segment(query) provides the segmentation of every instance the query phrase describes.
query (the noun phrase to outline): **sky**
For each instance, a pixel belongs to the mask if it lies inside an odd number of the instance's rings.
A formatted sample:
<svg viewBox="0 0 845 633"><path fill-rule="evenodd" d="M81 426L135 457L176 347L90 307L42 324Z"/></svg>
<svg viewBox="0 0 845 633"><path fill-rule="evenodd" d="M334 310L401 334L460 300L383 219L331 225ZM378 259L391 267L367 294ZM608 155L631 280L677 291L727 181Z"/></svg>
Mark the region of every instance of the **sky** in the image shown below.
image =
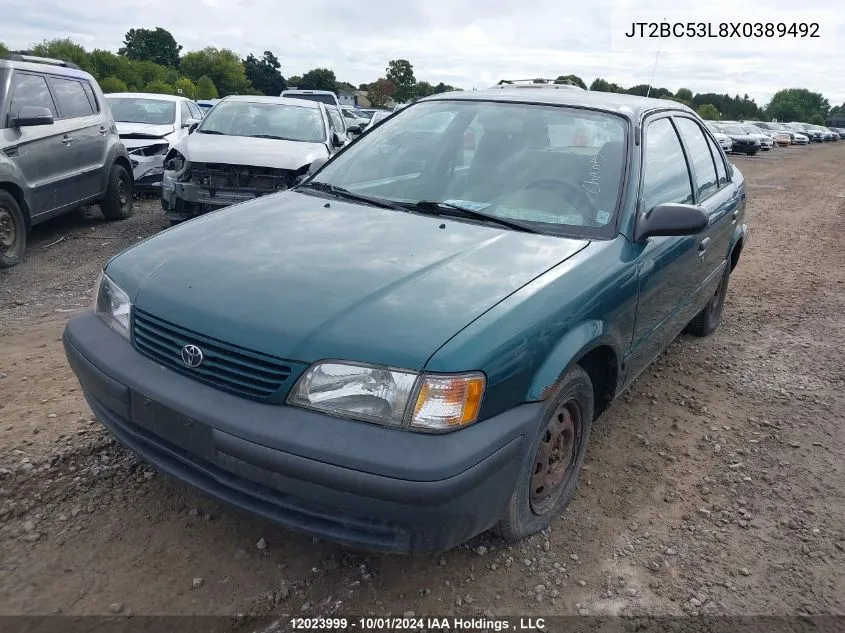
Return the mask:
<svg viewBox="0 0 845 633"><path fill-rule="evenodd" d="M592 0L588 2L553 0L291 0L195 0L186 3L169 0L5 0L0 38L13 51L43 40L67 36L89 49L100 48L117 51L128 28L164 26L187 51L210 46L230 48L244 56L270 50L279 58L284 76L299 75L314 67L331 67L339 80L357 85L383 77L388 60L400 58L411 61L418 81L442 82L466 89L487 87L504 78L554 77L575 73L589 84L596 76L627 87L648 82L674 91L684 86L695 92L747 94L764 106L778 89L793 87L821 92L833 106L845 103L845 18L824 16L818 40L745 40L746 50L727 40L707 41L708 50L701 50L703 40L662 44L659 54L656 40L637 40L637 50L621 50L619 32L625 22L614 22L614 16L650 18L666 6L673 16L701 19L701 0L673 0L663 4L630 0ZM801 22L835 6L834 0L805 0L799 4L785 0L768 0L764 9L740 1L712 0L706 3L706 18L713 22L774 19L769 16Z"/></svg>

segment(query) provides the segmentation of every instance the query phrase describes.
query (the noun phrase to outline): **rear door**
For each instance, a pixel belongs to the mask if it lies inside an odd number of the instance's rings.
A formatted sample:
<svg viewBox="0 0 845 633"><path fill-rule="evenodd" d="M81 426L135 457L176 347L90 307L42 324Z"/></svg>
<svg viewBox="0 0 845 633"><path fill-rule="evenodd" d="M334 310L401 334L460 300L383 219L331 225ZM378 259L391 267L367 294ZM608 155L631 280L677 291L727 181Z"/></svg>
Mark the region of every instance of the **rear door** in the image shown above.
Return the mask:
<svg viewBox="0 0 845 633"><path fill-rule="evenodd" d="M59 207L73 205L102 193L104 162L107 142L104 122L92 105L81 80L69 77L49 76L49 83L57 104L60 118L59 123L64 131L60 140L64 147L60 157L60 170L61 176L56 193Z"/></svg>
<svg viewBox="0 0 845 633"><path fill-rule="evenodd" d="M729 185L726 166L721 152L714 157L712 142L697 120L684 116L676 116L675 120L688 155L696 191L696 203L705 209L709 217L709 225L706 236L699 245L697 272L698 293L694 300L697 305L704 304L715 291L728 257L732 233L736 218L734 213L739 207L738 189Z"/></svg>

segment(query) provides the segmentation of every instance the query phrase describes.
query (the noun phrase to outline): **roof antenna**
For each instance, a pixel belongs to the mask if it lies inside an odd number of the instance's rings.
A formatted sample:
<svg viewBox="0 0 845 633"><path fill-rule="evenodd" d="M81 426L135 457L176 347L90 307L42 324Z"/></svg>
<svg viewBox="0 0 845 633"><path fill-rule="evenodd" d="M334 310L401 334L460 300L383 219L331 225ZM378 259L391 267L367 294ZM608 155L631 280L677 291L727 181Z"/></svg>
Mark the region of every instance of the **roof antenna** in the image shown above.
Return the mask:
<svg viewBox="0 0 845 633"><path fill-rule="evenodd" d="M657 64L659 59L660 49L662 42L662 37L658 39L658 45L657 52L648 88L646 97L649 97L651 87L653 83L655 73Z"/></svg>

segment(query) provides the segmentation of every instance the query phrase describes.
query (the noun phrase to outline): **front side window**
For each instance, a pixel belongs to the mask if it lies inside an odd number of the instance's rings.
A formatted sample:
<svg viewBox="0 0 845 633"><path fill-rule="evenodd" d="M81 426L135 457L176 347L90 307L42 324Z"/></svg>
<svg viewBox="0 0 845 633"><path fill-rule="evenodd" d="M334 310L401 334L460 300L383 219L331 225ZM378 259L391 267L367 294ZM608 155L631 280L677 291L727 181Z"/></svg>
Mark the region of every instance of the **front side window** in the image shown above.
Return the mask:
<svg viewBox="0 0 845 633"><path fill-rule="evenodd" d="M339 134L344 135L346 128L346 126L337 108L329 106L326 109L329 116L332 122L333 127Z"/></svg>
<svg viewBox="0 0 845 633"><path fill-rule="evenodd" d="M689 170L681 144L674 127L668 117L652 121L647 127L646 136L643 179L641 193L643 210L649 210L660 204L669 203L681 203L690 204L694 201Z"/></svg>
<svg viewBox="0 0 845 633"><path fill-rule="evenodd" d="M27 106L48 108L53 116L57 116L56 108L49 90L46 79L43 75L28 74L16 72L12 80L10 112L11 116L17 116L22 108Z"/></svg>
<svg viewBox="0 0 845 633"><path fill-rule="evenodd" d="M433 203L469 208L491 216L528 223L540 231L562 234L606 235L613 224L622 181L625 175L628 122L610 113L547 105L463 100L420 102L403 109L356 141L321 170L317 181L412 208Z"/></svg>
<svg viewBox="0 0 845 633"><path fill-rule="evenodd" d="M180 105L181 121L183 124L187 122L194 117L190 110L186 101L182 101Z"/></svg>
<svg viewBox="0 0 845 633"><path fill-rule="evenodd" d="M722 153L714 141L709 137L706 138L711 151L716 167L718 179L718 186L721 187L727 182L727 174Z"/></svg>
<svg viewBox="0 0 845 633"><path fill-rule="evenodd" d="M322 143L325 139L325 130L319 109L315 107L305 107L268 103L240 101L224 101L217 104L204 118L196 131L200 133L275 139L317 143Z"/></svg>
<svg viewBox="0 0 845 633"><path fill-rule="evenodd" d="M176 102L162 99L146 98L108 97L107 101L116 122L133 123L152 125L173 125L176 119Z"/></svg>
<svg viewBox="0 0 845 633"><path fill-rule="evenodd" d="M717 175L713 159L703 132L696 122L689 118L677 117L676 122L689 151L691 162L694 168L696 184L699 199L705 198L718 189Z"/></svg>
<svg viewBox="0 0 845 633"><path fill-rule="evenodd" d="M93 108L80 81L68 79L63 79L51 76L50 83L53 89L62 118L76 118L90 116L94 114Z"/></svg>

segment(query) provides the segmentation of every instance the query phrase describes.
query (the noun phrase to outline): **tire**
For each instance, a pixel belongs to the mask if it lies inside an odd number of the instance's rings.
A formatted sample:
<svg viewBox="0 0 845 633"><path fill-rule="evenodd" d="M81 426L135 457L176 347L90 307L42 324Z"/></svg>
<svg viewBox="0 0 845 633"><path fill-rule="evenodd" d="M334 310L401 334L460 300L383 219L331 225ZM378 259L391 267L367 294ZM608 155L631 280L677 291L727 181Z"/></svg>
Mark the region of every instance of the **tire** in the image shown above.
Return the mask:
<svg viewBox="0 0 845 633"><path fill-rule="evenodd" d="M132 177L122 165L115 163L110 170L108 187L103 198L99 203L100 209L104 217L109 220L123 220L131 216L133 211L133 182Z"/></svg>
<svg viewBox="0 0 845 633"><path fill-rule="evenodd" d="M715 332L719 325L729 284L730 272L730 263L728 262L725 267L725 271L714 294L703 309L699 312L687 326L684 331L695 336L701 337L705 337Z"/></svg>
<svg viewBox="0 0 845 633"><path fill-rule="evenodd" d="M559 517L574 496L581 467L585 458L594 409L593 387L589 375L578 365L568 371L559 381L556 394L549 399L533 441L523 460L514 490L505 510L496 527L496 532L506 540L517 541L543 530ZM549 468L551 459L558 455L557 468ZM558 439L564 444L556 444ZM562 453L567 456L560 459Z"/></svg>
<svg viewBox="0 0 845 633"><path fill-rule="evenodd" d="M27 232L25 219L19 205L13 196L6 191L0 190L0 268L10 268L20 263L23 259L26 247Z"/></svg>
<svg viewBox="0 0 845 633"><path fill-rule="evenodd" d="M169 222L170 227L174 227L179 225L183 223L185 220L176 220L170 219Z"/></svg>
<svg viewBox="0 0 845 633"><path fill-rule="evenodd" d="M757 150L753 150L746 152L748 156L754 156L759 151Z"/></svg>

